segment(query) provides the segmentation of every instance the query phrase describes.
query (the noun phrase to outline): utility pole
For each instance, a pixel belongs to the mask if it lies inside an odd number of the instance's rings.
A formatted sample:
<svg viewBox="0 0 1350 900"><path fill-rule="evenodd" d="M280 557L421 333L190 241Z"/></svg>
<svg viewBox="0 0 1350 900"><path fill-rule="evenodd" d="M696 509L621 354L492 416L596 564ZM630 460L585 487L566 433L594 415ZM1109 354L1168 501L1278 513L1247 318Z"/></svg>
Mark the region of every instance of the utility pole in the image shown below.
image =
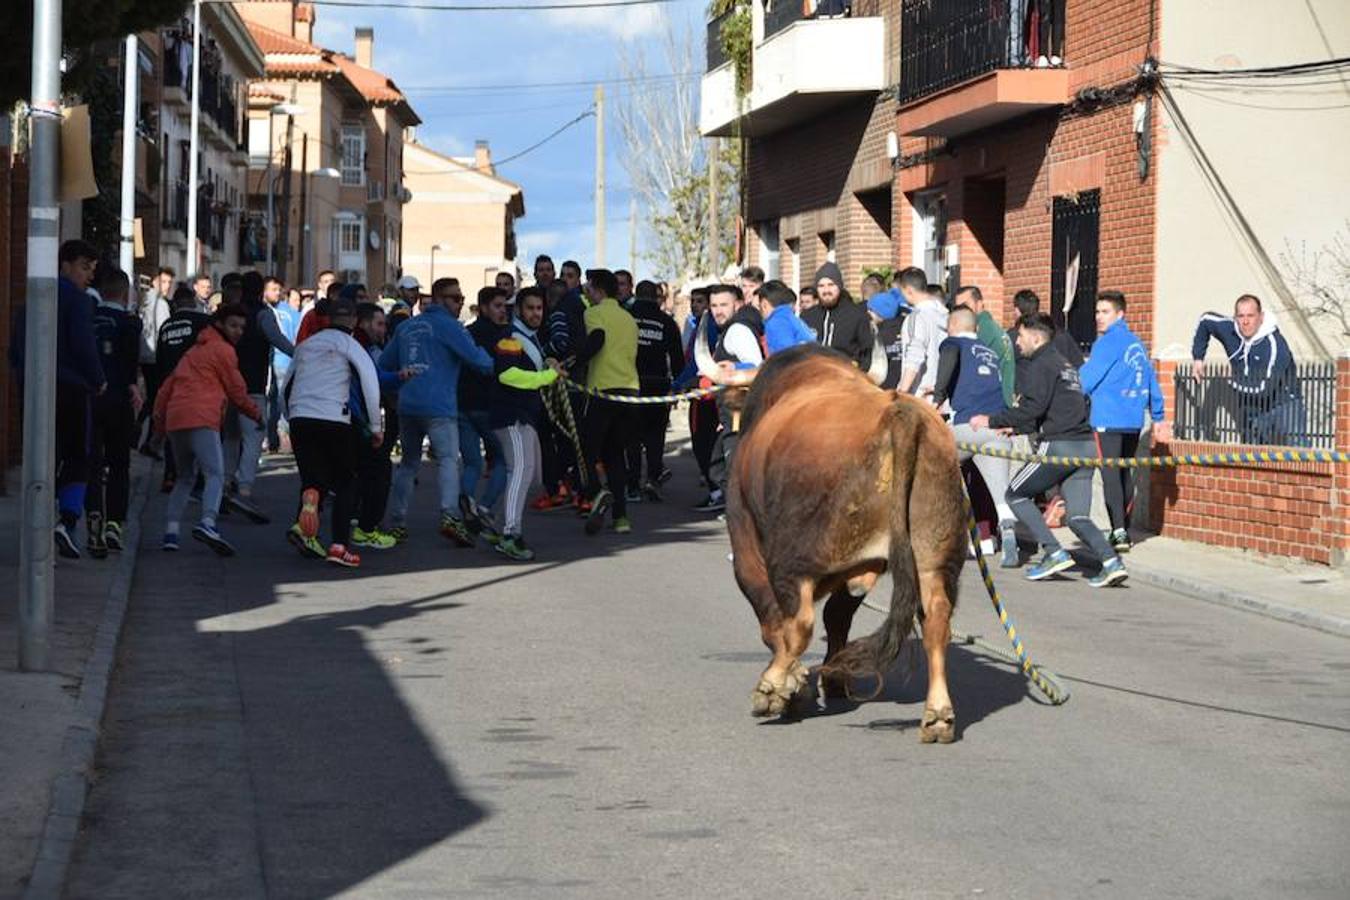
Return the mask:
<svg viewBox="0 0 1350 900"><path fill-rule="evenodd" d="M603 85L597 85L595 91L596 136L595 140L596 158L595 193L595 259L593 263L594 267L603 267L605 263L605 156L604 133L604 96Z"/></svg>
<svg viewBox="0 0 1350 900"><path fill-rule="evenodd" d="M60 0L33 0L33 20L30 115L31 138L30 157L22 477L22 526L20 530L19 668L28 672L49 668L50 632L54 608L54 511L56 378L59 226L57 199L61 111L60 94L60 68L62 36L62 5Z"/></svg>
<svg viewBox="0 0 1350 900"><path fill-rule="evenodd" d="M138 66L139 46L137 37L134 33L127 36L125 42L124 102L122 146L119 266L130 277L133 288L136 282L133 274L134 254L136 131L138 92Z"/></svg>
<svg viewBox="0 0 1350 900"><path fill-rule="evenodd" d="M308 263L306 249L308 225L307 214L307 187L309 178L307 168L307 132L303 132L302 137L301 170L301 187L299 217L299 244L297 254L298 262L296 283L300 283L304 280L306 267Z"/></svg>
<svg viewBox="0 0 1350 900"><path fill-rule="evenodd" d="M638 232L637 223L637 200L635 195L630 197L629 223L630 261L630 271L636 275L638 269L637 236Z"/></svg>
<svg viewBox="0 0 1350 900"><path fill-rule="evenodd" d="M192 69L191 86L192 92L190 122L188 204L187 217L188 277L192 278L199 267L197 241L198 211L199 145L201 47L201 0L194 0Z"/></svg>
<svg viewBox="0 0 1350 900"><path fill-rule="evenodd" d="M277 248L277 269L283 282L287 284L300 284L303 278L303 273L297 273L297 278L293 280L289 278L287 267L289 260L288 245L289 237L290 210L293 176L292 161L292 148L294 116L288 113L283 154L282 172L285 179L283 188L280 223L274 235L268 235L271 241L279 241ZM293 105L296 99L296 85L292 82L291 101Z"/></svg>
<svg viewBox="0 0 1350 900"><path fill-rule="evenodd" d="M708 217L709 239L709 255L710 275L715 279L720 277L720 242L718 185L720 152L720 138L715 137L710 140L710 148L708 164L709 180L709 206Z"/></svg>

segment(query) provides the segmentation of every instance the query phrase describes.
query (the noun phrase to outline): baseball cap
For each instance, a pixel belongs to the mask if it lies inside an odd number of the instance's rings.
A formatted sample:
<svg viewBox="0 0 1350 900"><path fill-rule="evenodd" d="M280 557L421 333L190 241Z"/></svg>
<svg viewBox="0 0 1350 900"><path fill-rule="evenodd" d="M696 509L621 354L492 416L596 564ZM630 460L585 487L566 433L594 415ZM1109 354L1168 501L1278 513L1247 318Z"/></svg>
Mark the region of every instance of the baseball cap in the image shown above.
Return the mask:
<svg viewBox="0 0 1350 900"><path fill-rule="evenodd" d="M420 290L420 284L416 276L406 275L400 278L397 283L397 288L404 289Z"/></svg>

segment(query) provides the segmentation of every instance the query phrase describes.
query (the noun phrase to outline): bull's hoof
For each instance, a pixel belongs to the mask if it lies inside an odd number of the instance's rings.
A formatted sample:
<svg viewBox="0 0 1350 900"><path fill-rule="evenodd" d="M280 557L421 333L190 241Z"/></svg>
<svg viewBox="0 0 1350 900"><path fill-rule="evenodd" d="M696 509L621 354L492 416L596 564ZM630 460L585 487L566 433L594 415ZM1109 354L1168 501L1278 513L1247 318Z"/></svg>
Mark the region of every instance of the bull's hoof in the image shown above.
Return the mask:
<svg viewBox="0 0 1350 900"><path fill-rule="evenodd" d="M945 706L940 710L935 710L930 707L925 707L919 731L920 742L925 744L934 743L950 744L955 740L955 718L953 709L949 706Z"/></svg>
<svg viewBox="0 0 1350 900"><path fill-rule="evenodd" d="M804 704L815 705L815 689L810 683L808 670L798 662L794 662L792 666L779 683L775 683L770 677L763 677L752 694L752 715L758 717L782 715L792 706L799 708Z"/></svg>

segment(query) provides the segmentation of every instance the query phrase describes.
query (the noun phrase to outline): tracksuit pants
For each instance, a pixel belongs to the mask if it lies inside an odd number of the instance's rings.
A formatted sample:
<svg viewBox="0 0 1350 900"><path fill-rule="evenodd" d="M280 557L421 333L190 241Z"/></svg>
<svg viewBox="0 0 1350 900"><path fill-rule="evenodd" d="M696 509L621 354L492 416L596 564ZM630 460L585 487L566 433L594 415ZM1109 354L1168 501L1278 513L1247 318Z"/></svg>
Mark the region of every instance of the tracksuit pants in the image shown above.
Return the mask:
<svg viewBox="0 0 1350 900"><path fill-rule="evenodd" d="M994 503L1000 525L1015 518L1006 497L1009 484L1010 464L1008 460L962 450L957 453L962 463L973 457L974 464L985 484ZM1010 451L1012 447L1010 439L989 430L974 431L967 423L952 425L955 439L958 443L967 443L998 450Z"/></svg>
<svg viewBox="0 0 1350 900"><path fill-rule="evenodd" d="M295 418L290 421L290 432L303 492L312 488L319 492L321 509L329 492L334 494L331 510L331 543L345 545L349 543L351 519L356 500L356 429L349 423L309 418Z"/></svg>
<svg viewBox="0 0 1350 900"><path fill-rule="evenodd" d="M392 481L392 469L391 454L394 441L393 435L386 433L382 445L377 448L371 446L370 437L361 429L352 427L352 435L355 451L358 512L356 517L361 530L369 532L379 528L386 512Z"/></svg>
<svg viewBox="0 0 1350 900"><path fill-rule="evenodd" d="M1136 469L1129 467L1114 468L1102 467L1103 491L1111 529L1128 529L1131 509L1133 505L1136 477ZM1128 458L1136 455L1140 438L1138 432L1100 431L1095 434L1101 458Z"/></svg>
<svg viewBox="0 0 1350 900"><path fill-rule="evenodd" d="M607 485L613 496L613 516L617 518L626 516L626 493L628 478L626 451L631 432L631 411L628 405L593 396L588 398L583 435L584 451L587 457L589 483L594 487L600 483L596 465L597 459L605 465ZM604 393L620 396L634 396L637 392L630 390L613 390Z"/></svg>
<svg viewBox="0 0 1350 900"><path fill-rule="evenodd" d="M169 443L173 450L179 473L167 503L166 532L176 534L198 474L204 479L201 503L201 523L214 527L220 508L224 485L223 456L219 432L209 428L195 428L168 432Z"/></svg>
<svg viewBox="0 0 1350 900"><path fill-rule="evenodd" d="M102 397L95 400L93 407L89 490L84 501L86 513L101 515L104 520L122 523L126 519L129 501L130 459L131 449L136 430L135 413L128 399Z"/></svg>
<svg viewBox="0 0 1350 900"><path fill-rule="evenodd" d="M229 478L244 489L250 489L256 478L266 433L267 398L265 393L252 393L248 395L258 409L264 412L264 424L259 424L232 406L226 414L222 442L224 450L225 470Z"/></svg>
<svg viewBox="0 0 1350 900"><path fill-rule="evenodd" d="M89 392L80 387L58 381L56 388L55 450L56 454L56 487L60 520L69 530L75 526L84 508L89 478L91 415L91 400Z"/></svg>
<svg viewBox="0 0 1350 900"><path fill-rule="evenodd" d="M706 480L710 480L710 468L717 436L719 418L715 399L691 400L689 407L689 426L691 437L692 451L700 472Z"/></svg>
<svg viewBox="0 0 1350 900"><path fill-rule="evenodd" d="M1025 464L1012 478L1005 497L1016 518L1049 553L1063 549L1045 522L1034 501L1036 495L1058 485L1066 505L1068 526L1101 563L1114 559L1116 554L1102 532L1093 522L1090 516L1093 468L1033 463ZM1037 455L1091 457L1096 455L1096 443L1089 439L1042 441L1036 451Z"/></svg>
<svg viewBox="0 0 1350 900"><path fill-rule="evenodd" d="M535 427L529 423L519 422L494 431L502 450L508 475L503 500L503 535L518 536L522 534L522 519L526 503L531 490L541 486L542 469L540 441Z"/></svg>
<svg viewBox="0 0 1350 900"><path fill-rule="evenodd" d="M635 483L640 481L645 455L647 479L655 483L665 470L664 457L665 439L670 417L670 407L665 403L635 406L632 411L633 439L628 448L627 459L630 480ZM641 390L641 396L661 396L670 393L670 382L643 383Z"/></svg>
<svg viewBox="0 0 1350 900"><path fill-rule="evenodd" d="M709 472L713 486L725 495L727 488L734 453L739 441L739 434L734 431L731 412L723 403L717 402L719 428L713 447Z"/></svg>

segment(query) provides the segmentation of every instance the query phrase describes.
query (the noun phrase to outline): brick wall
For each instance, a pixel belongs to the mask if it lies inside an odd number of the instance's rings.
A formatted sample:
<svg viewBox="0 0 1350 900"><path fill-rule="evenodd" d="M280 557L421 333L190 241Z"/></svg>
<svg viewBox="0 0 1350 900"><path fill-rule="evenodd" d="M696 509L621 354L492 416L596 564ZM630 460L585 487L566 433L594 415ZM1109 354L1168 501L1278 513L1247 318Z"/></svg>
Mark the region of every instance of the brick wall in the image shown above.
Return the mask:
<svg viewBox="0 0 1350 900"><path fill-rule="evenodd" d="M1340 566L1350 562L1350 464L1314 463L1252 466L1194 467L1159 470L1150 475L1150 523L1152 530L1169 537ZM1336 410L1336 448L1350 447L1350 357L1342 357L1337 363ZM1157 454L1188 454L1254 452L1269 448L1178 441L1158 448ZM1173 410L1175 361L1159 362L1159 373L1169 413Z"/></svg>

